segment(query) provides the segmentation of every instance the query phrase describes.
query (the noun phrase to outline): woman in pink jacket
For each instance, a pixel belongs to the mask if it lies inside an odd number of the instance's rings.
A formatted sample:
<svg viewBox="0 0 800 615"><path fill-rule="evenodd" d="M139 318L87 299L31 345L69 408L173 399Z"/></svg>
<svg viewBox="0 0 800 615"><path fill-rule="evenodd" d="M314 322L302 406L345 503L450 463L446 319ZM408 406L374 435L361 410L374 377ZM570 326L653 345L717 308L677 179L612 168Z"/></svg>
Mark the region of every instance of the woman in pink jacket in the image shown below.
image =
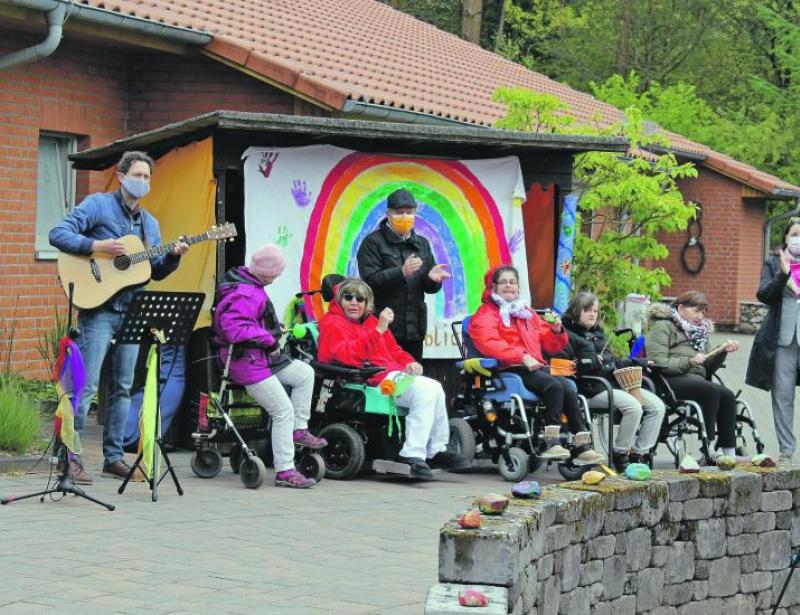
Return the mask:
<svg viewBox="0 0 800 615"><path fill-rule="evenodd" d="M521 376L525 388L541 396L546 408L545 440L548 448L540 457L547 459L565 459L573 455L576 461L589 464L601 463L604 457L591 447L592 438L578 405L577 388L566 378L551 375L542 353L555 354L567 345L568 337L558 318L551 324L542 320L520 297L519 275L516 269L508 264L487 272L481 306L471 320L469 334L474 345L482 356L497 359L502 370L513 372ZM562 411L567 417L570 429L575 435L575 448L572 453L560 444L561 417Z"/></svg>
<svg viewBox="0 0 800 615"><path fill-rule="evenodd" d="M226 272L223 283L218 286L213 324L216 341L220 346L220 360L225 364L230 343L236 345L230 365L229 375L234 383L245 386L246 390L272 417L271 436L274 459L275 485L296 488L306 488L314 485L315 481L302 475L294 466L294 443L314 449L322 448L327 444L325 440L312 435L307 429L314 383L314 371L307 363L289 358L280 350L281 327L273 306L264 288L275 280L285 269L285 261L278 245L267 244L255 252L248 267L237 267ZM287 395L284 385L291 387L291 396Z"/></svg>

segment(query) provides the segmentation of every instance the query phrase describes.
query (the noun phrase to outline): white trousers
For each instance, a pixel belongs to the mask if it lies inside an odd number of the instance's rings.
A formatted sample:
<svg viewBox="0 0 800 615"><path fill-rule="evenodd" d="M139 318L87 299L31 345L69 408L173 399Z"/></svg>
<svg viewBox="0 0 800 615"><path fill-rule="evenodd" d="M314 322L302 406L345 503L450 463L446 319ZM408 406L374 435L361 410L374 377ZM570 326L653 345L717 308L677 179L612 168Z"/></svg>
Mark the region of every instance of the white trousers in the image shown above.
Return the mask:
<svg viewBox="0 0 800 615"><path fill-rule="evenodd" d="M270 415L272 420L271 437L275 471L279 472L294 468L294 452L293 429L307 429L314 383L314 369L300 360L294 360L277 373L262 381L245 387L247 391ZM287 393L284 385L291 387L291 397Z"/></svg>
<svg viewBox="0 0 800 615"><path fill-rule="evenodd" d="M408 458L429 459L446 449L449 439L449 428L445 395L441 383L425 376L415 376L414 382L396 399L397 405L408 409L405 425L405 440L400 455ZM391 372L388 377L392 377L401 372Z"/></svg>

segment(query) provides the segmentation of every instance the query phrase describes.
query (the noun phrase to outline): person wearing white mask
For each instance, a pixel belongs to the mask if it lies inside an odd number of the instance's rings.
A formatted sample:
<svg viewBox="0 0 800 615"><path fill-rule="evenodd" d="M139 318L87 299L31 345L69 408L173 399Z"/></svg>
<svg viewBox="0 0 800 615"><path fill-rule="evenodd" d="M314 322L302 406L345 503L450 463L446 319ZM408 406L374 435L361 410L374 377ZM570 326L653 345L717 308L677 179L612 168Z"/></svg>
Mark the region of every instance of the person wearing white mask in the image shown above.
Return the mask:
<svg viewBox="0 0 800 615"><path fill-rule="evenodd" d="M63 252L82 255L97 253L115 256L126 254L126 245L120 238L127 235L136 235L150 248L161 244L160 229L157 219L140 206L140 200L148 194L155 163L145 152L129 151L123 154L117 166L117 178L121 187L116 191L89 195L49 232L49 244ZM92 399L98 387L102 366L107 353L113 352L111 407L107 409L103 437L103 475L123 479L131 468L124 462L123 443L130 404L130 394L139 347L131 344L110 345L122 323L135 290L128 288L117 293L102 306L89 310L79 310L77 343L85 363L86 379L75 420L75 431L82 431ZM190 247L180 239L169 253L151 259L152 279L161 280L177 269L181 257ZM84 468L79 457L70 454L69 471L76 484L91 484L94 480Z"/></svg>
<svg viewBox="0 0 800 615"><path fill-rule="evenodd" d="M798 383L798 369L800 365L800 218L791 217L782 235L782 245L764 264L757 294L757 299L768 306L768 312L756 334L750 356L745 383L771 392L774 425L779 446L779 461L791 461L795 452L796 440L793 431L795 389Z"/></svg>

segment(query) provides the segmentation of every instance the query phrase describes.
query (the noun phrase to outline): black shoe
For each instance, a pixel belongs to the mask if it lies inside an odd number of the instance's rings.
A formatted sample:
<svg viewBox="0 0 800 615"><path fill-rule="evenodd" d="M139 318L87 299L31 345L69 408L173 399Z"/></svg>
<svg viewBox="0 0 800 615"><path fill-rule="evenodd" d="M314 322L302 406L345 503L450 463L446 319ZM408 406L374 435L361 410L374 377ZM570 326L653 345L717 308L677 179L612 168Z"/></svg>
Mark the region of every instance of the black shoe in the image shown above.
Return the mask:
<svg viewBox="0 0 800 615"><path fill-rule="evenodd" d="M629 463L638 463L647 465L652 468L652 455L648 454L643 454L631 452L629 456Z"/></svg>
<svg viewBox="0 0 800 615"><path fill-rule="evenodd" d="M397 460L401 463L409 464L410 470L409 477L427 480L433 479L433 474L430 467L428 465L423 459L398 456Z"/></svg>
<svg viewBox="0 0 800 615"><path fill-rule="evenodd" d="M471 466L470 461L464 456L450 450L446 450L438 453L428 460L428 465L432 468L441 468L446 469L451 472L457 472L465 470Z"/></svg>
<svg viewBox="0 0 800 615"><path fill-rule="evenodd" d="M612 463L616 472L623 473L628 465L633 462L634 455L630 455L630 457L628 453L621 453L613 450L612 455Z"/></svg>

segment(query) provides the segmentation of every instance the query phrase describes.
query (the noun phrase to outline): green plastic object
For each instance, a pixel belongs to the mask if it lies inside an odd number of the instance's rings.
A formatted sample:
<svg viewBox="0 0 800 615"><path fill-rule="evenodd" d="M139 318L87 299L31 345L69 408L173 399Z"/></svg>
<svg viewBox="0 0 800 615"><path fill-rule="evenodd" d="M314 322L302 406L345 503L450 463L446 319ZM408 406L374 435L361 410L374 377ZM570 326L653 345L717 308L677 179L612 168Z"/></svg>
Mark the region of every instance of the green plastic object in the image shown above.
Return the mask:
<svg viewBox="0 0 800 615"><path fill-rule="evenodd" d="M298 323L292 327L291 332L292 336L296 339L304 339L307 333L307 328L304 324Z"/></svg>
<svg viewBox="0 0 800 615"><path fill-rule="evenodd" d="M630 463L625 470L625 474L628 479L640 481L648 480L651 475L651 471L648 465L640 463Z"/></svg>
<svg viewBox="0 0 800 615"><path fill-rule="evenodd" d="M407 408L398 407L394 408L394 401L391 396L383 395L378 387L356 384L344 384L344 388L362 392L365 397L365 412L373 414L380 414L389 416L393 416L396 414L400 416L406 416L408 412Z"/></svg>

